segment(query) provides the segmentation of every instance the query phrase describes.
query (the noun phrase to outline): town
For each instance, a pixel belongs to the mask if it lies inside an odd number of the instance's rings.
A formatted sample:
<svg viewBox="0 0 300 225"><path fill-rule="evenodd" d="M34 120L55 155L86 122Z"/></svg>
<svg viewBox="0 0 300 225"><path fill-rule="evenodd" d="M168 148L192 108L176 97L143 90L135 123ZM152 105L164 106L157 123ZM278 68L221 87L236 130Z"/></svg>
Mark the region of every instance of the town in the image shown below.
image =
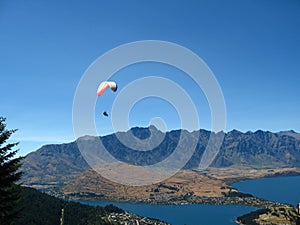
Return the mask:
<svg viewBox="0 0 300 225"><path fill-rule="evenodd" d="M168 223L157 220L139 216L126 212L122 213L112 213L105 217L103 217L101 218L112 224L131 225L153 225L168 225Z"/></svg>

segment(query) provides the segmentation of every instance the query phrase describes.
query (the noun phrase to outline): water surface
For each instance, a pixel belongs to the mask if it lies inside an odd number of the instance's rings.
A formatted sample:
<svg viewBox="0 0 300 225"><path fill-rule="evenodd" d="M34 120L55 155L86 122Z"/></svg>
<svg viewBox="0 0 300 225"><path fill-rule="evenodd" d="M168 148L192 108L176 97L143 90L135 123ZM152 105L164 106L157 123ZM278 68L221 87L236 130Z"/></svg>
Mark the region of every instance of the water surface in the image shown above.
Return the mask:
<svg viewBox="0 0 300 225"><path fill-rule="evenodd" d="M236 225L235 221L236 217L243 215L255 210L257 208L239 205L199 205L195 204L179 205L158 205L136 204L129 203L107 202L79 201L82 203L92 205L104 206L108 204L113 204L129 212L142 216L160 219L174 225ZM300 176L293 176L289 177L283 177L267 178L243 181L233 184L232 186L243 192L247 193L270 200L296 205L300 198Z"/></svg>
<svg viewBox="0 0 300 225"><path fill-rule="evenodd" d="M282 203L286 203L294 205L297 205L300 199L300 176L291 176L287 177L280 177L266 178L251 180L242 181L231 185L239 190L239 191L252 194L252 195L266 199Z"/></svg>
<svg viewBox="0 0 300 225"><path fill-rule="evenodd" d="M236 225L235 221L236 217L247 213L256 210L252 207L243 206L239 205L198 205L194 204L178 205L159 205L137 204L128 203L108 202L79 201L82 203L92 205L104 206L108 204L113 204L129 212L143 216L147 217L156 218L165 221L174 225Z"/></svg>

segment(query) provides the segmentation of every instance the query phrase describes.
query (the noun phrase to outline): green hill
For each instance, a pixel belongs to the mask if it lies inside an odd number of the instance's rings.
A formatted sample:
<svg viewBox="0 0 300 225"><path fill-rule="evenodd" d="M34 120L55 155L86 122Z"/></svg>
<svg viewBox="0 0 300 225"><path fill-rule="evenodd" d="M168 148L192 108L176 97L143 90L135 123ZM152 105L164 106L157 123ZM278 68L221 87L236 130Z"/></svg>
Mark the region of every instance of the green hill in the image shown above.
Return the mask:
<svg viewBox="0 0 300 225"><path fill-rule="evenodd" d="M22 209L21 213L14 223L17 225L56 225L61 224L61 220L63 217L63 225L98 225L111 224L104 218L111 213L122 213L123 210L111 205L105 207L84 205L79 203L73 202L68 202L48 195L31 188L24 187L22 191L22 201L20 206Z"/></svg>
<svg viewBox="0 0 300 225"><path fill-rule="evenodd" d="M108 205L104 207L98 206L91 206L82 204L77 202L67 201L42 193L32 188L24 187L23 186L21 196L22 200L20 206L22 210L18 217L15 220L15 225L88 225L100 225L123 224L148 224L167 225L169 224L159 220L143 217L126 212L119 208L113 205Z"/></svg>

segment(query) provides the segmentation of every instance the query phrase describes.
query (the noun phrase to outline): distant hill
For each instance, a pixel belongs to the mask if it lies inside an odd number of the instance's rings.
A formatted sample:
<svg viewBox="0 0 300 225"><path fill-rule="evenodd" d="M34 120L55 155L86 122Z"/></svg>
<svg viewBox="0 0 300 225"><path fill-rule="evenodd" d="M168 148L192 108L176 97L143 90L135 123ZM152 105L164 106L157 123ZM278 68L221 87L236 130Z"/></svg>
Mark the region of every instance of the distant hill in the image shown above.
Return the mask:
<svg viewBox="0 0 300 225"><path fill-rule="evenodd" d="M212 167L249 166L257 168L300 167L300 134L293 131L287 131L275 133L267 131L248 132L244 133L237 130L233 130L225 134L224 140L219 153L211 165ZM28 154L25 160L22 169L25 173L23 182L26 184L35 185L45 184L50 185L62 185L72 180L80 174L86 171L90 168L82 156L75 141L67 144L46 145L34 152ZM143 151L133 150L125 146L120 142L115 134L99 137L86 136L79 139L81 145L88 149L94 148L96 142L100 139L105 147L114 157L123 162L135 165L150 165L159 162L167 157L173 152L177 146L181 133L186 144L195 141L195 135L200 135L196 145L196 149L192 157L185 166L185 169L197 169L211 132L203 129L198 132L189 132L185 130L176 130L164 133L155 130L157 137L164 136L164 138L160 145L149 151ZM136 127L126 132L117 133L124 138L132 133L138 138L143 140L150 136L151 129L157 129L153 126L149 128L140 128ZM135 149L139 149L139 142L135 143ZM179 147L184 149L184 145Z"/></svg>

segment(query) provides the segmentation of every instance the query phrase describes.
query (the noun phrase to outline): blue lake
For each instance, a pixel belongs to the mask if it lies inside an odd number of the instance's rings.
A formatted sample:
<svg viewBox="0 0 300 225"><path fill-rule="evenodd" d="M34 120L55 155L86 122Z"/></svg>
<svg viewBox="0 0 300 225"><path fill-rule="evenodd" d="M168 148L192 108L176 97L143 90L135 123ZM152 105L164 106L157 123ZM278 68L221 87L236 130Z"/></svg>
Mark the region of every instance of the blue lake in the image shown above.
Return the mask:
<svg viewBox="0 0 300 225"><path fill-rule="evenodd" d="M283 177L265 178L253 180L248 180L239 182L231 185L236 188L240 191L245 193L249 193L258 197L283 203L288 203L293 205L297 205L300 199L300 176L292 176L288 177Z"/></svg>
<svg viewBox="0 0 300 225"><path fill-rule="evenodd" d="M106 202L79 201L82 203L92 205L104 206L108 204L113 204L129 212L143 216L147 217L156 218L165 221L174 225L236 225L235 220L237 216L242 215L255 210L255 208L237 205L228 205L224 206L218 205L194 205L190 204L184 205L158 205L136 204L126 203Z"/></svg>
<svg viewBox="0 0 300 225"><path fill-rule="evenodd" d="M190 204L186 205L175 205L170 206L162 205L133 204L129 203L105 202L79 201L82 203L92 205L104 206L108 204L113 204L129 212L143 216L155 218L165 221L174 225L236 225L235 221L236 217L240 216L255 210L256 208L238 205L194 205ZM232 186L239 189L240 191L264 198L285 203L285 202L296 205L300 197L300 176L294 177L278 177L244 181L233 184Z"/></svg>

